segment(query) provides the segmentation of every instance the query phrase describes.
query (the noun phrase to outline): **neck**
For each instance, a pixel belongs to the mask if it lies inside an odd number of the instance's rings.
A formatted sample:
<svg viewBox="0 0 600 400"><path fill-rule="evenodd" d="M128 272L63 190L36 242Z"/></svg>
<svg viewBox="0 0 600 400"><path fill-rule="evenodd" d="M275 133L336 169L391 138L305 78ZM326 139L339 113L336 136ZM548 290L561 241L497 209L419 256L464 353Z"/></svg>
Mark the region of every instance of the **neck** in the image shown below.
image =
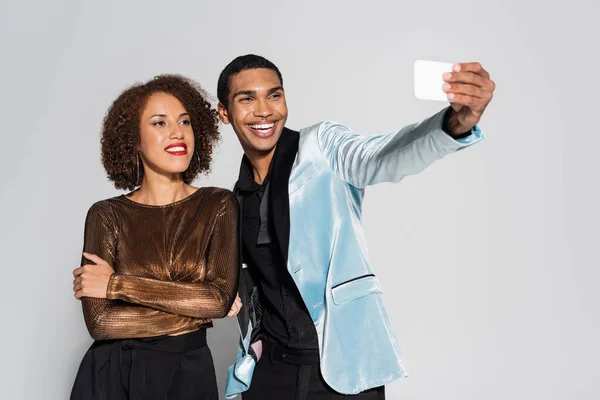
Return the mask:
<svg viewBox="0 0 600 400"><path fill-rule="evenodd" d="M246 151L245 153L252 167L254 179L258 184L262 184L266 178L269 172L270 167L275 151L275 147L267 153L262 153Z"/></svg>
<svg viewBox="0 0 600 400"><path fill-rule="evenodd" d="M134 192L130 197L133 200L140 203L150 205L167 205L181 200L187 197L197 190L193 187L184 183L181 174L175 174L171 176L160 175L146 167L144 177L139 189Z"/></svg>

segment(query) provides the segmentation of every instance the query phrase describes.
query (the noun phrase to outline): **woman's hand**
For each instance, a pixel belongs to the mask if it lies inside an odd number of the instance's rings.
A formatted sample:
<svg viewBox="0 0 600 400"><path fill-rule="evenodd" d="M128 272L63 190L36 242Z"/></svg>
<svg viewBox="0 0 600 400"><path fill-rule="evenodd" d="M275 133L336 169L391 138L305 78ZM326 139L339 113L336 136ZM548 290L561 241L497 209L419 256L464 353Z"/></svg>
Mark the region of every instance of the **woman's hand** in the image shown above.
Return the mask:
<svg viewBox="0 0 600 400"><path fill-rule="evenodd" d="M113 268L105 261L98 256L84 252L82 256L96 264L94 265L85 265L72 271L75 278L73 282L73 290L77 299L81 299L81 297L106 298L107 296L107 289L110 278L115 272Z"/></svg>

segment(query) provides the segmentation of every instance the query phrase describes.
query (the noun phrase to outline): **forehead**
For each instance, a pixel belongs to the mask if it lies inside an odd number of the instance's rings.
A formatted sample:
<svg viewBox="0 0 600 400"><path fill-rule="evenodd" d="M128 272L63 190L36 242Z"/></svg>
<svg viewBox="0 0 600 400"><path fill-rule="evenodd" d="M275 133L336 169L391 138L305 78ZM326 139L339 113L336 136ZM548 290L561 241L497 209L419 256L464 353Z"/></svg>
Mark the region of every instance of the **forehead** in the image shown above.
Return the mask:
<svg viewBox="0 0 600 400"><path fill-rule="evenodd" d="M149 96L144 106L143 114L150 113L155 113L159 111L162 113L167 114L171 113L178 114L185 112L185 108L178 98L171 94L163 92L155 92Z"/></svg>
<svg viewBox="0 0 600 400"><path fill-rule="evenodd" d="M241 90L256 90L254 91L268 90L275 87L281 86L280 80L276 72L270 69L262 68L250 69L242 71L231 78L231 84L230 95Z"/></svg>

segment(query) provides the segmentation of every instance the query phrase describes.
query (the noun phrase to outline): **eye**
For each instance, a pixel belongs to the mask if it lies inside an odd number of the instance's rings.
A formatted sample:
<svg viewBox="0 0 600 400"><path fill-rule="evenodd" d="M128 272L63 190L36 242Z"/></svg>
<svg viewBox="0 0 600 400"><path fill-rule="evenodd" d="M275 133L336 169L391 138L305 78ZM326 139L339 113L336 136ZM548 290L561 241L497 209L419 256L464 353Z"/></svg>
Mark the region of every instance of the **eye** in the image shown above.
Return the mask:
<svg viewBox="0 0 600 400"><path fill-rule="evenodd" d="M163 121L157 121L152 124L155 126L166 126L166 123Z"/></svg>
<svg viewBox="0 0 600 400"><path fill-rule="evenodd" d="M240 102L245 103L247 103L253 100L252 99L251 97L242 97L241 99L240 97Z"/></svg>
<svg viewBox="0 0 600 400"><path fill-rule="evenodd" d="M185 125L190 125L191 123L191 121L189 120L182 120L180 123L180 124Z"/></svg>
<svg viewBox="0 0 600 400"><path fill-rule="evenodd" d="M281 94L277 93L275 93L271 95L270 98L273 99L277 99L281 98Z"/></svg>

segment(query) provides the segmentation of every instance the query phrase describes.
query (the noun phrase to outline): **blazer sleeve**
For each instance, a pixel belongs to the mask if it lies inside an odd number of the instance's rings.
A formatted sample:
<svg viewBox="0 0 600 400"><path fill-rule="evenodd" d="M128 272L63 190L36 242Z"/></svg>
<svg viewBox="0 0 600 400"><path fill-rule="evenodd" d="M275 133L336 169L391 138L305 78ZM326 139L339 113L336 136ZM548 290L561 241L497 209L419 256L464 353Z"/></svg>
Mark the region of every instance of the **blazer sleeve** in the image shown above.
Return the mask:
<svg viewBox="0 0 600 400"><path fill-rule="evenodd" d="M355 132L342 125L332 121L322 122L318 128L318 141L321 152L332 171L339 177L350 184L358 188L363 188L369 185L385 182L398 182L406 176L416 174L437 160L447 155L477 142L484 138L482 131L478 126L474 127L468 136L457 140L453 138L442 129L445 114L450 108L446 108L433 116L421 122L407 126L394 133L381 135L365 136Z"/></svg>

